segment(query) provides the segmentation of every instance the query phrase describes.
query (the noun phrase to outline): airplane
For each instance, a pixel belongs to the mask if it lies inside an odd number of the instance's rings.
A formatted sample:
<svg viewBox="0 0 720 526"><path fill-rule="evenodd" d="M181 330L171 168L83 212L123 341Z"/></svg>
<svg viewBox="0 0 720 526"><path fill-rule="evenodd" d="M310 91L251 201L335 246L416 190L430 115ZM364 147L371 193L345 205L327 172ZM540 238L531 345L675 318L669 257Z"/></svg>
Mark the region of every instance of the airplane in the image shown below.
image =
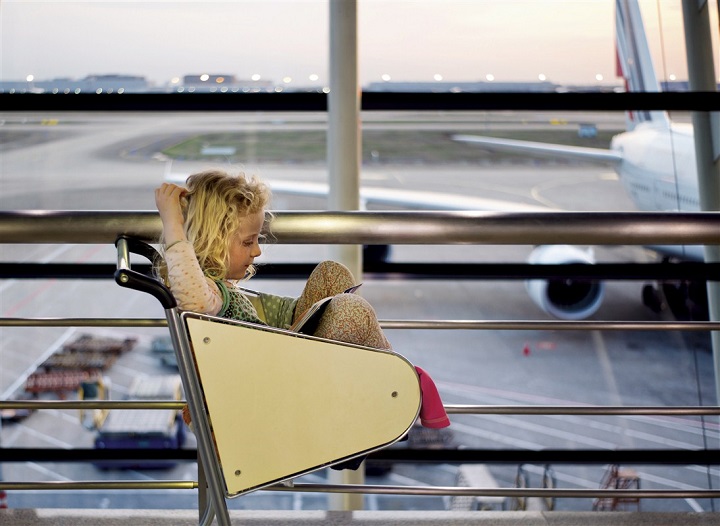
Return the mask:
<svg viewBox="0 0 720 526"><path fill-rule="evenodd" d="M670 122L666 113L661 111L627 113L627 131L614 137L609 149L587 148L469 135L454 135L453 140L481 146L490 150L594 161L612 165L639 211L668 210L699 211L699 200L692 125ZM627 89L633 91L660 91L653 65L637 0L616 0L617 58L621 76L626 79ZM360 201L362 210L369 204L439 210L476 210L506 212L550 212L552 208L453 194L367 187L360 188ZM561 320L583 320L596 313L604 299L604 284L600 281L555 279L526 281L526 288L531 300L546 313ZM677 317L686 317L688 300L706 310L707 299L704 285L665 283L658 289L648 284L643 291L643 303L658 312L664 300ZM569 245L537 246L528 257L528 264L595 264L593 250ZM271 179L267 181L274 193L317 197L328 196L328 184ZM649 247L669 256L698 261L703 261L702 247ZM182 184L187 174L173 174L169 163L166 167L165 180ZM385 258L389 252L389 247L366 247L365 253Z"/></svg>
<svg viewBox="0 0 720 526"><path fill-rule="evenodd" d="M613 137L609 149L573 147L535 142L466 135L453 135L454 140L480 146L488 150L598 162L611 165L639 211L678 211L691 212L700 210L699 189L692 124L672 122L665 111L636 111L626 113L626 131ZM653 66L639 6L637 0L616 0L616 30L618 75L625 79L626 91L649 92L661 92ZM677 318L699 317L707 319L707 294L704 282L673 283L665 282L658 286L646 285L643 291L643 303L658 312L664 300ZM549 282L528 282L528 288L534 301L547 312L564 319L582 319L595 313L603 300L603 287L586 288L586 297L578 297L578 304L554 305L548 294ZM571 247L553 252L547 247L538 247L528 260L533 263L555 264L584 262L593 263L591 254L575 247ZM670 259L703 261L703 246L654 246L650 248ZM572 283L566 283L567 291L560 293L560 298L571 293Z"/></svg>

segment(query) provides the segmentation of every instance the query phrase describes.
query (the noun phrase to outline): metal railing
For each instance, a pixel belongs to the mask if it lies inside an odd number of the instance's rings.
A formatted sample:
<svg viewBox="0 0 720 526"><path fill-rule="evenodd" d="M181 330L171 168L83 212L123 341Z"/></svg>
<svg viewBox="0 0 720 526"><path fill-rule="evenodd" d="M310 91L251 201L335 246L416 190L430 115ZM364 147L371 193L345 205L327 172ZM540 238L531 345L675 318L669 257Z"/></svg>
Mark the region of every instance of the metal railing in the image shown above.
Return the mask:
<svg viewBox="0 0 720 526"><path fill-rule="evenodd" d="M720 213L626 213L494 214L474 212L276 212L271 231L278 243L342 244L348 239L367 244L541 244L545 243L638 245L653 244L720 244ZM113 243L120 233L151 241L159 235L160 223L157 214L148 212L0 212L0 243ZM385 486L367 485L297 484L293 487L274 486L269 489L280 491L422 495L595 498L720 498L720 490L632 490ZM381 320L382 327L390 329L555 330L663 330L712 331L720 328L717 322L496 321L480 320ZM720 415L720 406L689 406L667 407L446 405L449 414L559 415ZM163 481L143 482L121 481L23 482L0 481L0 490L61 489L197 489L202 486L198 481ZM183 402L107 401L62 401L0 401L0 409L179 409ZM166 327L165 319L68 318L0 318L0 327L54 327L61 326ZM683 452L683 460L671 455L662 460L668 452L625 452L625 458L634 453L636 461L650 463L675 462L720 464L718 450ZM479 462L487 459L476 450L428 453L429 462ZM555 451L555 460L579 463L608 462L613 453ZM543 452L515 452L511 462L538 461ZM31 449L24 457L0 448L1 462L26 460L33 455ZM34 458L53 460L53 454L46 451ZM72 457L72 451L62 450L63 460ZM77 455L75 460L86 461L93 456ZM495 453L495 461L503 456Z"/></svg>

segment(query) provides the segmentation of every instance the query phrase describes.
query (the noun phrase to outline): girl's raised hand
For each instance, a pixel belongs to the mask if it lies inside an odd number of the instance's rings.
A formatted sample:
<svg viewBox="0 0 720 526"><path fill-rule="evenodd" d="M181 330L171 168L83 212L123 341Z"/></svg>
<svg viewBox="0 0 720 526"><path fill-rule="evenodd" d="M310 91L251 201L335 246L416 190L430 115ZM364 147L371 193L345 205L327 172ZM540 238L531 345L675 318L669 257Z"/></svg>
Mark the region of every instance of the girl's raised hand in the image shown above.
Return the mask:
<svg viewBox="0 0 720 526"><path fill-rule="evenodd" d="M163 225L164 238L166 243L168 243L186 238L183 228L184 220L182 209L181 199L187 192L186 188L170 183L164 183L155 190L155 200Z"/></svg>

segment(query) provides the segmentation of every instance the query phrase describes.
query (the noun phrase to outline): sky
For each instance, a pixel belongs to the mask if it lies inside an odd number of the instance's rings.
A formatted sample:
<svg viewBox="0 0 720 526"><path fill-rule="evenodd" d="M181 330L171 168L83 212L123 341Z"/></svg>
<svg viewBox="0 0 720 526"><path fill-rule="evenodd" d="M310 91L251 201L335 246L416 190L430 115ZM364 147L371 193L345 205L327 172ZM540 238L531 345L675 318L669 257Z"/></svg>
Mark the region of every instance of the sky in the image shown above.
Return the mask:
<svg viewBox="0 0 720 526"><path fill-rule="evenodd" d="M141 75L158 86L188 74L230 74L245 80L255 76L278 84L284 79L296 86L328 84L329 0L124 1L0 0L0 80L22 80L32 74L37 81L61 77L79 78L95 74ZM541 77L557 84L616 84L614 45L614 0L358 0L358 72L361 85L388 79L395 81L534 81ZM659 78L687 79L682 24L681 0L640 0ZM717 0L711 0L711 12L717 13ZM712 31L719 32L716 20Z"/></svg>

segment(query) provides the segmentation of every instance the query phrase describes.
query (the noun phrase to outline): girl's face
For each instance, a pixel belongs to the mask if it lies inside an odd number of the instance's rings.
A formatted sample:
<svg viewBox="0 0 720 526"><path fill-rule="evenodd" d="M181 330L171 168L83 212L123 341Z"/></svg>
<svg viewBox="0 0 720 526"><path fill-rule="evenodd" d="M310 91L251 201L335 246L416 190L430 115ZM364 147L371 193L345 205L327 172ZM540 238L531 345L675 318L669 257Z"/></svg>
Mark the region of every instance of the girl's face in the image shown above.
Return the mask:
<svg viewBox="0 0 720 526"><path fill-rule="evenodd" d="M238 280L244 278L249 266L253 264L255 258L261 256L261 250L259 244L261 231L264 223L265 215L264 209L257 213L248 216L241 222L240 227L230 242L228 258L228 268L227 279Z"/></svg>

